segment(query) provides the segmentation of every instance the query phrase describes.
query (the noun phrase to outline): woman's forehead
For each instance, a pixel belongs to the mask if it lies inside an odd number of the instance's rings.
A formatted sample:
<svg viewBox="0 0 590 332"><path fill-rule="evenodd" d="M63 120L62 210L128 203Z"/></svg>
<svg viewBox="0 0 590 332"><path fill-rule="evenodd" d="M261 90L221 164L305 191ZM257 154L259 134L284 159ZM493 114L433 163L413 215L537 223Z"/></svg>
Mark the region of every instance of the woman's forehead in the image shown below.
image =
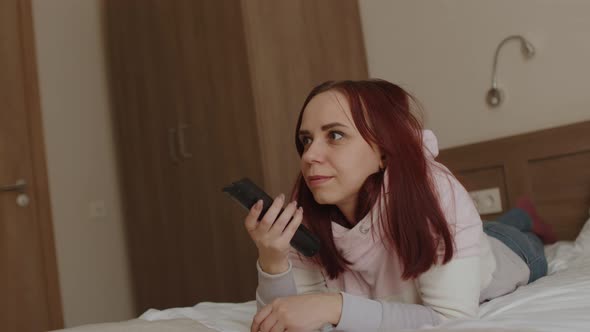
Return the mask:
<svg viewBox="0 0 590 332"><path fill-rule="evenodd" d="M348 102L342 93L335 91L326 91L315 96L307 105L303 113L301 129L308 130L314 130L327 123L334 122L339 122L350 126L355 127L352 120L351 111Z"/></svg>

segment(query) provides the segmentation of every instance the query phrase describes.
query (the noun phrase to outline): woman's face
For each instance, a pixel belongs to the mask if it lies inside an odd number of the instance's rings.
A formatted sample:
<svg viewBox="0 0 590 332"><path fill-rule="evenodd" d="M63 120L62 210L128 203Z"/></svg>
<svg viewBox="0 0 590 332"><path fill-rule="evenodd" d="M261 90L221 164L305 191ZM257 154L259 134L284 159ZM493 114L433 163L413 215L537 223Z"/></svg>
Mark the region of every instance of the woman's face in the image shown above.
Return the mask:
<svg viewBox="0 0 590 332"><path fill-rule="evenodd" d="M344 95L336 91L327 91L315 96L308 104L304 110L299 135L299 139L305 148L301 158L301 168L303 176L317 203L337 205L344 214L348 216L354 215L358 192L368 176L378 171L381 165L381 155L377 147L373 148L360 134L353 121L351 111ZM317 181L312 180L313 176L322 176L327 178Z"/></svg>

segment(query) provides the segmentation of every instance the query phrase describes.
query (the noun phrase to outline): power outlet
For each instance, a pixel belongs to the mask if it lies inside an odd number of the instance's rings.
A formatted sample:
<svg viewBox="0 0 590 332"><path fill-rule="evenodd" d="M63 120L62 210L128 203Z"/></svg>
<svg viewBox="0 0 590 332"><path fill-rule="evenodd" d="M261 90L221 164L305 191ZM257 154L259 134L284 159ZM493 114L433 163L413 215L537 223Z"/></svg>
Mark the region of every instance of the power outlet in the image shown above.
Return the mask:
<svg viewBox="0 0 590 332"><path fill-rule="evenodd" d="M500 189L498 187L482 190L469 192L470 195L480 215L492 214L502 212L502 203L500 193Z"/></svg>

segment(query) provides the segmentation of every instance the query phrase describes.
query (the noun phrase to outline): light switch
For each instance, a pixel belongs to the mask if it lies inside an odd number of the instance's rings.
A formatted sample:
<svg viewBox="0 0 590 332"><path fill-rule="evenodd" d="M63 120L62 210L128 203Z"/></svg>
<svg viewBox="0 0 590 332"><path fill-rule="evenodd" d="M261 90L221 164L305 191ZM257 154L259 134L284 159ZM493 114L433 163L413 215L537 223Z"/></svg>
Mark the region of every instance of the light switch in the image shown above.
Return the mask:
<svg viewBox="0 0 590 332"><path fill-rule="evenodd" d="M498 187L482 190L469 192L470 195L480 215L490 214L502 212L502 203L500 194L500 190Z"/></svg>
<svg viewBox="0 0 590 332"><path fill-rule="evenodd" d="M105 204L105 202L101 200L97 200L95 201L91 201L89 204L89 218L93 219L97 219L106 217L107 216L107 212Z"/></svg>

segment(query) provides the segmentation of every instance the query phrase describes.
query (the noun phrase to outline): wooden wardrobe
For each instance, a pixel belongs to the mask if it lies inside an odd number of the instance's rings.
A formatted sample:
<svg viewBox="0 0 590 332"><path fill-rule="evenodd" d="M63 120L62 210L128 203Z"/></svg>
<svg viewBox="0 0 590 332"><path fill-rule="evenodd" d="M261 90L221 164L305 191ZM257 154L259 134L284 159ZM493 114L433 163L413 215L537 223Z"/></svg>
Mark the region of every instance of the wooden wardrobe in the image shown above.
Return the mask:
<svg viewBox="0 0 590 332"><path fill-rule="evenodd" d="M117 143L127 236L137 313L153 308L190 306L202 301L237 302L254 300L257 281L255 265L257 250L243 227L243 219L247 213L221 191L222 187L245 176L250 177L270 194L289 193L299 171L299 161L294 142L294 130L298 113L306 95L314 86L326 80L367 78L368 74L358 6L355 0L310 1L240 0L211 1L207 0L109 0L104 3L105 32L113 116Z"/></svg>

